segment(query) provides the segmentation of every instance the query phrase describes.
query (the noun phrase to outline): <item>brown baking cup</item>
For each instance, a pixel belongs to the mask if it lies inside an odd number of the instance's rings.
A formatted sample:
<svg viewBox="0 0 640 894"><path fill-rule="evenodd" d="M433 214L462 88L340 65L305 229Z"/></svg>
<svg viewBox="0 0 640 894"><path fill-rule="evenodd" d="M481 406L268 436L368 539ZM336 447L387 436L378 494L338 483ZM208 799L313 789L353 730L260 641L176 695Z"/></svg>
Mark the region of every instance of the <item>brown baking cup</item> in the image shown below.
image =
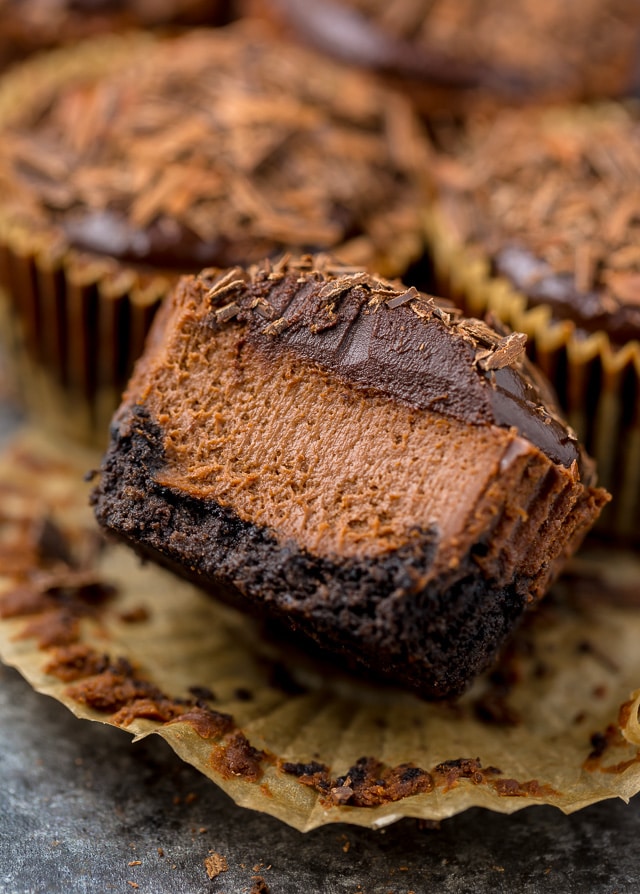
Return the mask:
<svg viewBox="0 0 640 894"><path fill-rule="evenodd" d="M455 210L449 202L437 200L425 210L425 226L437 284L441 293L448 295L471 316L493 315L514 329L528 335L527 351L554 385L566 416L597 465L599 483L613 495L612 503L604 510L596 528L602 534L636 543L640 542L640 381L640 340L633 338L623 343L616 343L605 330L586 332L573 320L557 318L550 304L532 302L513 282L493 271L490 252L466 239ZM599 114L582 111L582 115Z"/></svg>
<svg viewBox="0 0 640 894"><path fill-rule="evenodd" d="M0 288L10 320L9 340L26 402L37 419L78 438L103 444L107 427L157 307L180 272L255 260L312 245L334 252L342 261L400 276L423 251L420 210L425 144L409 105L375 86L368 78L297 49L287 54L258 28L243 23L227 28L194 30L172 40L139 33L102 38L32 59L5 77L0 94L0 248ZM216 116L201 116L196 100L190 114L182 102L144 101L163 65L175 64L174 81L180 81L180 66L190 69L181 88L200 82L200 105L218 108L221 124L208 125ZM132 259L129 243L116 257L98 240L118 236L119 228L147 239L147 253ZM133 133L129 141L110 123L114 105L121 101ZM183 233L168 248L156 242L156 234L166 223ZM33 137L41 123L29 123L42 107L50 117L40 142ZM137 64L140 81L123 87L119 72ZM244 53L251 61L245 83L236 59ZM51 100L64 95L65 110L50 112ZM96 86L113 77L113 92ZM91 145L91 160L77 146ZM218 83L230 84L228 99ZM144 153L135 141L146 140ZM41 150L53 140L54 150ZM73 127L61 126L70 117Z"/></svg>
<svg viewBox="0 0 640 894"><path fill-rule="evenodd" d="M118 726L138 739L154 732L241 805L276 817L303 831L336 821L377 828L407 816L439 821L476 805L507 814L534 804L553 805L567 814L612 796L629 799L640 790L640 672L637 556L629 553L578 556L553 592L510 642L498 666L455 704L429 704L407 693L343 675L267 635L257 624L151 564L142 566L128 549L101 541L87 505L88 488L82 477L92 457L25 431L0 456L0 658L20 670L36 689L61 701L80 718Z"/></svg>
<svg viewBox="0 0 640 894"><path fill-rule="evenodd" d="M147 332L160 301L169 288L170 278L161 274L144 274L118 266L116 262L71 252L62 256L55 250L42 250L34 238L22 233L10 248L5 244L0 251L0 276L4 285L0 295L4 299L5 335L21 399L33 418L47 429L100 446L106 438L109 420L118 402L133 363L142 350ZM26 236L19 247L18 239Z"/></svg>

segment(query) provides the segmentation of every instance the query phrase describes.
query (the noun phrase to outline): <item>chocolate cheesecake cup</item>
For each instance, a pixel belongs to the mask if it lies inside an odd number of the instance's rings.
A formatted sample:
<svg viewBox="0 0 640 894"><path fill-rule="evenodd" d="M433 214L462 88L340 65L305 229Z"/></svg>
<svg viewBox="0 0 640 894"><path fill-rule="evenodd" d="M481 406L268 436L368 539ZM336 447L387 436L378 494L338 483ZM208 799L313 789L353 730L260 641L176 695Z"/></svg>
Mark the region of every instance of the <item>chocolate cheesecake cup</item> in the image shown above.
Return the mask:
<svg viewBox="0 0 640 894"><path fill-rule="evenodd" d="M451 113L473 109L479 102L520 103L536 101L579 100L625 96L636 88L640 55L640 4L623 0L567 0L561 3L545 0L437 0L410 0L400 3L366 0L244 0L254 14L261 15L332 56L380 72L411 93L425 112Z"/></svg>
<svg viewBox="0 0 640 894"><path fill-rule="evenodd" d="M601 481L614 494L612 504L603 515L601 532L640 541L640 196L640 119L636 108L612 105L544 111L505 112L494 118L471 120L464 132L448 132L443 157L434 167L436 199L427 212L427 228L439 286L476 316L490 311L513 327L528 334L531 353L553 382L570 422L597 461Z"/></svg>
<svg viewBox="0 0 640 894"><path fill-rule="evenodd" d="M76 436L105 438L107 425L160 300L180 273L249 262L286 251L323 250L388 275L400 275L423 251L421 210L426 147L415 117L404 100L375 85L366 75L350 71L301 49L284 48L256 27L241 25L193 31L175 39L154 38L142 33L93 41L31 61L7 76L0 90L0 284L10 317L14 352L23 375L25 396L39 414Z"/></svg>
<svg viewBox="0 0 640 894"><path fill-rule="evenodd" d="M608 495L596 486L593 465L556 411L546 385L524 357L524 335L497 332L478 320L460 319L451 306L353 268L341 268L320 257L185 277L162 308L112 425L110 444L93 497L98 522L134 549L241 607L275 619L340 662L437 699L457 696L493 659L525 610L540 599L596 518Z"/></svg>

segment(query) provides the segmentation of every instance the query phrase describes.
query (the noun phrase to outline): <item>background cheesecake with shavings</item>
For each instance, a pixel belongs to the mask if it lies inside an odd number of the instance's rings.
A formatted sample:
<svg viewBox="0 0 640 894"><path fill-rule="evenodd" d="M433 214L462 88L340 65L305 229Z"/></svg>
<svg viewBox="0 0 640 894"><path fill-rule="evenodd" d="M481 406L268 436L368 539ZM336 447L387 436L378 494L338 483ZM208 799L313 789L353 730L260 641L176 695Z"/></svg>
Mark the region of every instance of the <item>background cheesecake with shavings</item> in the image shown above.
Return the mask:
<svg viewBox="0 0 640 894"><path fill-rule="evenodd" d="M77 44L27 63L7 76L0 87L0 281L14 352L34 414L55 429L103 443L109 420L161 300L180 273L253 261L289 250L331 250L347 263L357 263L389 275L399 275L421 255L424 243L421 218L426 147L417 119L405 100L376 85L367 77L302 49L285 46L255 25L241 23L224 28L193 30L176 38L156 38L144 32Z"/></svg>

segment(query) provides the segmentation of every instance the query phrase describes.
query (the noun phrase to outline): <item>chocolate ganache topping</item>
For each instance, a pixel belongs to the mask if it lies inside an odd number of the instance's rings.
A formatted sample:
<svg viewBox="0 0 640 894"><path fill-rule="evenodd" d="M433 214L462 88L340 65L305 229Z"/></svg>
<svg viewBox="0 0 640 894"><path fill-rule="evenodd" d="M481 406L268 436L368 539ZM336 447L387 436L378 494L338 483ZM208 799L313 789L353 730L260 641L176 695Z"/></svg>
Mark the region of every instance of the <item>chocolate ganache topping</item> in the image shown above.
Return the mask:
<svg viewBox="0 0 640 894"><path fill-rule="evenodd" d="M355 270L339 267L319 257L297 263L285 260L245 270L236 267L210 284L211 325L222 325L235 318L248 324L247 340L258 350L268 355L287 350L296 353L356 387L378 391L419 409L427 409L475 425L494 425L515 429L548 457L568 468L577 463L587 483L590 479L589 464L572 430L556 414L554 400L544 380L524 355L526 337L520 333L499 332L478 320L460 318L458 310L444 301Z"/></svg>
<svg viewBox="0 0 640 894"><path fill-rule="evenodd" d="M556 319L572 320L584 334L604 330L617 346L640 337L640 125L635 109L618 106L539 111L505 112L489 123L476 120L459 142L446 144L446 155L438 169L440 208L459 242L488 256L493 272L507 278L533 305L548 305Z"/></svg>
<svg viewBox="0 0 640 894"><path fill-rule="evenodd" d="M393 246L409 263L422 251L420 178L428 153L418 123L406 101L373 84L369 77L294 47L286 49L248 22L214 30L194 30L174 40L133 39L94 73L88 47L77 75L56 89L46 83L1 130L0 183L3 207L33 228L54 225L72 247L139 265L191 271L208 266L227 267L279 254L284 250L330 249L389 274L404 270L385 261Z"/></svg>

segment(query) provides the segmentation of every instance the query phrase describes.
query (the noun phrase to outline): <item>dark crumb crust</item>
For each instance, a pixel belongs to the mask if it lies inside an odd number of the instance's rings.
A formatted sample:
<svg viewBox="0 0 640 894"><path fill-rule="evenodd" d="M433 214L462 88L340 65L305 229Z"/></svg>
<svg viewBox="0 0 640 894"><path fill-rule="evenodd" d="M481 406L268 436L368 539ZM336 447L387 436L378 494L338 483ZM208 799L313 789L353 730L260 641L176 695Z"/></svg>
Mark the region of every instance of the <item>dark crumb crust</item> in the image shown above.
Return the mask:
<svg viewBox="0 0 640 894"><path fill-rule="evenodd" d="M436 532L419 530L406 546L375 561L346 558L333 560L315 557L291 543L279 544L267 529L245 522L210 499L203 502L157 483L153 478L164 462L163 432L139 405L113 429L111 445L102 466L101 479L91 498L100 524L135 548L139 554L160 563L242 609L276 618L287 628L314 641L319 648L352 669L411 688L424 697L440 699L458 696L472 678L493 662L499 648L523 612L532 580L516 576L508 585L478 576L474 556L481 555L485 544L479 542L462 558L456 570L424 583L436 554Z"/></svg>

